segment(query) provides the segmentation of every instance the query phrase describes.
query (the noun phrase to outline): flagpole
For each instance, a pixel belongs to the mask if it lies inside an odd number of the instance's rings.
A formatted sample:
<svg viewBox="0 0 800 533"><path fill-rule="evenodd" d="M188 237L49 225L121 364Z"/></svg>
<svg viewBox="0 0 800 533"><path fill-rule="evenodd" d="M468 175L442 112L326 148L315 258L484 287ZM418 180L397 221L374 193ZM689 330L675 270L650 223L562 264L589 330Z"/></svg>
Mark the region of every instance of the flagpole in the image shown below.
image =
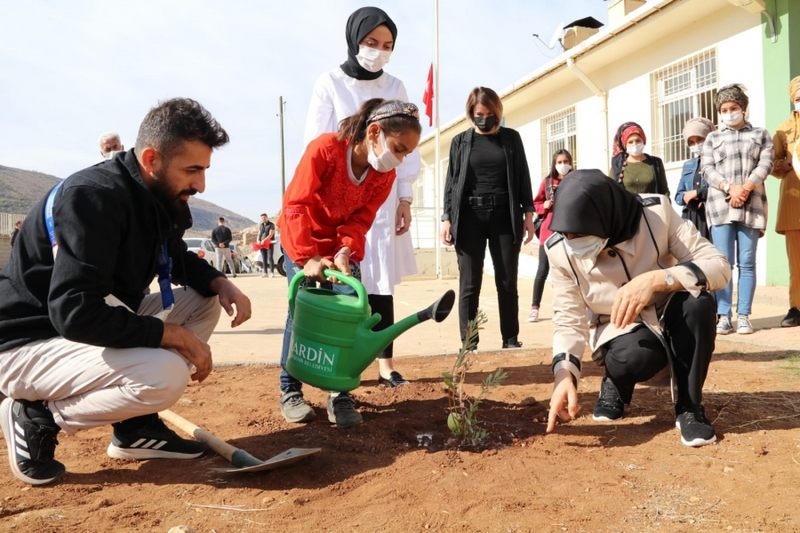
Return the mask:
<svg viewBox="0 0 800 533"><path fill-rule="evenodd" d="M439 237L440 231L442 207L440 201L442 189L441 185L440 142L439 97L441 93L439 85L439 0L434 0L434 73L433 88L434 110L435 143L434 176L434 236L436 263L436 275L437 279L442 279L443 275L442 270L442 264L441 251L442 245Z"/></svg>

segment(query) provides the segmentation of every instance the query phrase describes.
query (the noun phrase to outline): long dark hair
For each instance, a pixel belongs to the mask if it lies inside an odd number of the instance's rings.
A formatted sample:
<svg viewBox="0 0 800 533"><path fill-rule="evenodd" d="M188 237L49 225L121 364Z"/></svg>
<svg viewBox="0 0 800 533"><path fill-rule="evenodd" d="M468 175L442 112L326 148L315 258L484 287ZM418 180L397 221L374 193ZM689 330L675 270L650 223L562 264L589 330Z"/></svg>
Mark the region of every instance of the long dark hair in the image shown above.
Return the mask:
<svg viewBox="0 0 800 533"><path fill-rule="evenodd" d="M548 176L551 179L557 178L559 175L555 167L557 159L559 155L565 155L568 157L570 166L574 166L573 158L570 152L566 149L560 149L554 153L551 162L551 167L550 172Z"/></svg>
<svg viewBox="0 0 800 533"><path fill-rule="evenodd" d="M337 136L338 140L347 140L351 146L362 142L365 138L368 125L373 122L377 122L385 134L400 134L410 130L414 131L419 134L422 130L418 117L418 111L413 104L405 104L396 100L385 100L378 98L366 100L355 114L340 121ZM373 117L374 112L380 108L377 115L382 116L387 106L391 109L393 105L406 108L399 112L383 118Z"/></svg>

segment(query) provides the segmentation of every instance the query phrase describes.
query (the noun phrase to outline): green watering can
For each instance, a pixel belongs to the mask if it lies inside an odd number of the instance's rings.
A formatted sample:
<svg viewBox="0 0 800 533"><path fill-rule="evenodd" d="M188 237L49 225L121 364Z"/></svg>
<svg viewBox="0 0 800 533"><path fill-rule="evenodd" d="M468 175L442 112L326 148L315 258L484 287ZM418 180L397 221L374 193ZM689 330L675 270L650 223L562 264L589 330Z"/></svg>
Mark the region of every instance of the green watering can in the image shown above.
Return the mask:
<svg viewBox="0 0 800 533"><path fill-rule="evenodd" d="M381 331L371 331L381 318L380 314L372 314L364 286L355 278L336 270L328 269L323 272L326 277L334 277L355 290L357 297L339 294L327 289L299 287L305 275L301 270L293 278L289 287L289 310L294 320L286 369L294 378L325 390L345 392L357 388L360 383L360 375L382 350L401 334L413 326L432 318L437 322L442 322L449 314L455 301L455 293L450 289L438 300L429 307L410 316Z"/></svg>

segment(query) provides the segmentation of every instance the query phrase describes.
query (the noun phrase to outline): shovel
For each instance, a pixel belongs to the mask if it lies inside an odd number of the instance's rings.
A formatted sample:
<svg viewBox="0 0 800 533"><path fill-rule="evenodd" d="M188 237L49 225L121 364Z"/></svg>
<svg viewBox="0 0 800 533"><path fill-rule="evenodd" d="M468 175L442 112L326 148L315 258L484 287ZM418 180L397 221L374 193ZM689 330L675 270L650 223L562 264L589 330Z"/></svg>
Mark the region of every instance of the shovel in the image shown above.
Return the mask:
<svg viewBox="0 0 800 533"><path fill-rule="evenodd" d="M320 452L322 448L291 448L264 461L253 456L244 450L235 447L180 416L170 410L164 410L159 413L162 418L196 439L207 444L212 449L231 463L236 468L224 468L215 470L228 473L237 472L251 472L269 470L295 463L305 458Z"/></svg>

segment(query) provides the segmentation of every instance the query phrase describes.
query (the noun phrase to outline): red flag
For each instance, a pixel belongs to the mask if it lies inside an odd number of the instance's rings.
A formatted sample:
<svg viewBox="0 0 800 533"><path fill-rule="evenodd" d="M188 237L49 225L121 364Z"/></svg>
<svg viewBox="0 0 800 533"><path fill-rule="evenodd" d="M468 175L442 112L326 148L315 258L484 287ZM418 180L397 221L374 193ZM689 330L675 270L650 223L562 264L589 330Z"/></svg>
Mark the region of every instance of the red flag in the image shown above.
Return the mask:
<svg viewBox="0 0 800 533"><path fill-rule="evenodd" d="M422 100L425 105L425 113L429 118L429 126L432 126L433 112L433 100L434 96L433 79L433 65L431 64L428 75L427 80L426 87L423 96Z"/></svg>

